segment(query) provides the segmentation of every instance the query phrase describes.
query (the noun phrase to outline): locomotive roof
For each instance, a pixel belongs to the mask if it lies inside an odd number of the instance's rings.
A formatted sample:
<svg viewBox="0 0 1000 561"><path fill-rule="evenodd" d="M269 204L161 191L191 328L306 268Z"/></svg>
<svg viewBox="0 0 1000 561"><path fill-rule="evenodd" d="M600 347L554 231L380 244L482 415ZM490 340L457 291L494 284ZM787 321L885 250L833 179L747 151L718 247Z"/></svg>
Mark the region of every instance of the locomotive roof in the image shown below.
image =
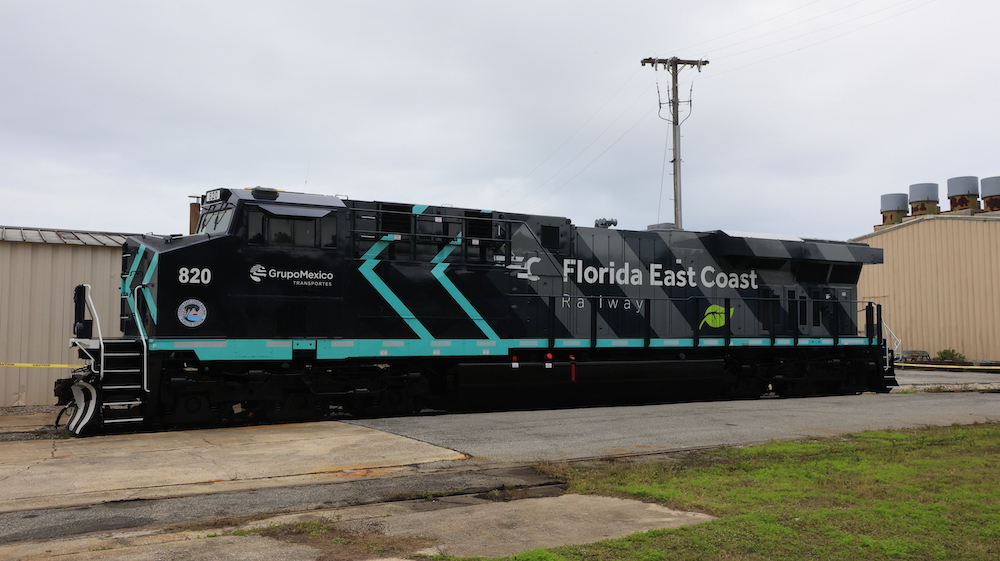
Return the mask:
<svg viewBox="0 0 1000 561"><path fill-rule="evenodd" d="M720 230L713 233L718 237L717 251L723 255L738 255L769 258L794 258L833 262L878 264L883 262L883 249L874 248L862 243L763 235Z"/></svg>
<svg viewBox="0 0 1000 561"><path fill-rule="evenodd" d="M255 189L251 188L244 189L232 189L231 192L234 196L242 200L251 201L257 201L263 203L277 203L332 207L341 208L346 206L342 199L332 195L312 194L282 191L272 190L268 192L276 194L275 198L261 198L254 195Z"/></svg>
<svg viewBox="0 0 1000 561"><path fill-rule="evenodd" d="M701 238L702 245L708 242L708 249L723 255L786 259L791 258L837 262L878 264L883 262L883 253L881 249L870 247L864 243L808 239L798 237L723 230L700 232L673 230L671 236L676 243L680 240L675 236ZM273 212L283 212L277 205L292 205L333 208L344 208L350 206L337 196L283 191L259 188L230 189L231 196L244 201L252 201ZM524 215L517 215L519 219L529 218ZM705 236L715 239L709 242ZM307 213L302 216L315 216ZM507 217L514 218L514 214Z"/></svg>

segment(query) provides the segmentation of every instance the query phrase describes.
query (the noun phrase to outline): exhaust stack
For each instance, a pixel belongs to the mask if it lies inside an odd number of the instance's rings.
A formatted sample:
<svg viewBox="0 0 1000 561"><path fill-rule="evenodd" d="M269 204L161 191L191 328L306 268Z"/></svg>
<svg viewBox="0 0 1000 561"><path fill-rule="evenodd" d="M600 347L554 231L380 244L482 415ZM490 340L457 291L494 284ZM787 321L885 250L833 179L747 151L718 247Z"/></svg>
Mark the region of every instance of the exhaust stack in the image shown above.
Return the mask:
<svg viewBox="0 0 1000 561"><path fill-rule="evenodd" d="M984 209L987 212L996 212L1000 211L1000 176L984 178L981 181L981 191Z"/></svg>
<svg viewBox="0 0 1000 561"><path fill-rule="evenodd" d="M939 187L937 183L920 183L909 186L909 196L911 215L913 217L940 213L938 190Z"/></svg>
<svg viewBox="0 0 1000 561"><path fill-rule="evenodd" d="M906 194L902 193L895 193L893 194L886 194L881 196L881 211L883 218L882 225L874 227L877 229L901 223L907 215L908 208L908 198Z"/></svg>
<svg viewBox="0 0 1000 561"><path fill-rule="evenodd" d="M979 181L978 177L972 176L963 176L948 179L947 182L950 205L949 212L962 211L967 211L968 215L981 211L979 200Z"/></svg>

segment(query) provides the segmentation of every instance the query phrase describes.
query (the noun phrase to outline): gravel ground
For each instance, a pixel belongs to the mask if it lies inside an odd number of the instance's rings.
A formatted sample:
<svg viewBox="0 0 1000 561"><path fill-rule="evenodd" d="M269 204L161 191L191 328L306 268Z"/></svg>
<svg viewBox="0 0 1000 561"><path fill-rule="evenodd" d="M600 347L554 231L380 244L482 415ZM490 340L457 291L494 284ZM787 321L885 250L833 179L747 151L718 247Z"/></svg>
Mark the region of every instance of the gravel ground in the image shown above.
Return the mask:
<svg viewBox="0 0 1000 561"><path fill-rule="evenodd" d="M61 407L62 406L48 405L35 405L33 406L18 406L0 407L0 416L30 415L34 414L47 413L57 414Z"/></svg>
<svg viewBox="0 0 1000 561"><path fill-rule="evenodd" d="M37 405L35 406L16 406L0 407L0 417L26 416L37 415L44 416L49 419L46 425L30 430L24 430L26 427L8 427L0 426L0 442L35 440L49 440L66 438L70 437L70 433L65 427L67 416L63 415L60 428L54 428L53 424L62 406Z"/></svg>

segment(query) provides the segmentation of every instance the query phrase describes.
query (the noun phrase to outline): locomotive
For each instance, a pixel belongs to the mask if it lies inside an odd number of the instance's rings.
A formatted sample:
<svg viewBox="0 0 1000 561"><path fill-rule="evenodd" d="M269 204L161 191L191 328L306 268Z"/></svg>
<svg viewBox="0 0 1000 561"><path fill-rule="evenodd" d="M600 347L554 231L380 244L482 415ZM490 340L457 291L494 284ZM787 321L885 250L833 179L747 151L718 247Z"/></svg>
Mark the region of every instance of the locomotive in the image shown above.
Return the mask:
<svg viewBox="0 0 1000 561"><path fill-rule="evenodd" d="M365 201L260 188L210 190L201 199L197 229L191 236L131 236L122 248L121 337L104 337L87 285L76 286L72 344L88 364L56 387L70 414L68 429L77 434L129 427L211 424L249 418L283 421L321 418L337 412L365 415L406 414L435 403L516 393L545 396L612 390L667 397L690 392L720 398L885 392L895 385L892 355L881 332L881 306L858 300L857 282L863 265L882 263L882 251L863 244L715 231L693 232L660 225L641 231L618 230L602 219L593 228L576 226L568 218L438 206Z"/></svg>

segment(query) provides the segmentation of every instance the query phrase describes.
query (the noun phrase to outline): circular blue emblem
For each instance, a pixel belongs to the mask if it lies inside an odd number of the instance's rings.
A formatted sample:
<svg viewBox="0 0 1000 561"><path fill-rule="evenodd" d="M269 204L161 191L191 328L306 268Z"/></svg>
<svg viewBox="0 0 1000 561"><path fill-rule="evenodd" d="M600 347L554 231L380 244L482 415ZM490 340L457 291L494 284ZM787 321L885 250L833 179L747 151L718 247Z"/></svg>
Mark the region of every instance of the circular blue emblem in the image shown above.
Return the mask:
<svg viewBox="0 0 1000 561"><path fill-rule="evenodd" d="M207 309L203 303L196 299L188 299L181 303L177 311L177 316L180 322L184 325L192 328L200 326L205 320L207 316Z"/></svg>

